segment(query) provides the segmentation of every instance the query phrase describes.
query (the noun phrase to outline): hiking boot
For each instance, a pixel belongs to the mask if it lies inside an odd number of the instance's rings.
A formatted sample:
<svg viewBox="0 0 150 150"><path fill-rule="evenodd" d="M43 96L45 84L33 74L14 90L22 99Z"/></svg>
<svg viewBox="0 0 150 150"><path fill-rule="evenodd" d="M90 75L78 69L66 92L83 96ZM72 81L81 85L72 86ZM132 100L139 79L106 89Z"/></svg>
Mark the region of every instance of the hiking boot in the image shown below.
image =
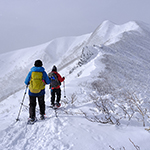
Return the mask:
<svg viewBox="0 0 150 150"><path fill-rule="evenodd" d="M53 103L51 103L51 106L54 107L56 105Z"/></svg>
<svg viewBox="0 0 150 150"><path fill-rule="evenodd" d="M40 117L41 120L44 120L45 118L44 114L43 116L42 114Z"/></svg>
<svg viewBox="0 0 150 150"><path fill-rule="evenodd" d="M56 103L56 106L59 107L62 105L60 103Z"/></svg>

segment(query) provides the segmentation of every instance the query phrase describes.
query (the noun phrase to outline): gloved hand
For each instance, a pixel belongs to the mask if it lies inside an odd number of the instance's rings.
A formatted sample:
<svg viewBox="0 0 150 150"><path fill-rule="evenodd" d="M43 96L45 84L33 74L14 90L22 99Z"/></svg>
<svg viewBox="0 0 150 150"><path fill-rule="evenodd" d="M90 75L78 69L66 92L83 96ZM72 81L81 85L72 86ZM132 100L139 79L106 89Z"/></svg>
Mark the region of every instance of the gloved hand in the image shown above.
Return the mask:
<svg viewBox="0 0 150 150"><path fill-rule="evenodd" d="M42 79L42 81L44 84L45 86L46 84L46 83L44 79Z"/></svg>

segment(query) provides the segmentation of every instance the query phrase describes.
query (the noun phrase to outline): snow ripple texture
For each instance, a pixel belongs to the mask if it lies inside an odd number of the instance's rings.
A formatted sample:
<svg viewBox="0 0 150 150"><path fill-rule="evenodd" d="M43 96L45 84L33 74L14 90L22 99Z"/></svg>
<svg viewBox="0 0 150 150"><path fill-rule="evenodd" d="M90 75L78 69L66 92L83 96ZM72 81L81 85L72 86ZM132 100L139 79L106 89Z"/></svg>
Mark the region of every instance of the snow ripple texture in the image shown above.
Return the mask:
<svg viewBox="0 0 150 150"><path fill-rule="evenodd" d="M45 150L45 146L47 150L63 150L70 149L70 145L68 143L64 143L62 137L62 132L64 127L65 129L65 125L67 120L63 118L56 118L52 109L50 111L53 115L43 121L38 121L33 125L27 125L25 119L24 121L20 121L13 124L8 128L3 131L0 136L0 149L7 150Z"/></svg>

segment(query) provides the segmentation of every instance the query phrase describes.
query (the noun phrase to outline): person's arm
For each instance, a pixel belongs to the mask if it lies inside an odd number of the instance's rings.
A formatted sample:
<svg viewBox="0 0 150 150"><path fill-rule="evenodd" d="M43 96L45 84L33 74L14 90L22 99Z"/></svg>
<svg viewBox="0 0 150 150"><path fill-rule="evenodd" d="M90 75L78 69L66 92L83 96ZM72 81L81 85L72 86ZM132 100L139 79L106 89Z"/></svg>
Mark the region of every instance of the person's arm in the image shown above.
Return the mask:
<svg viewBox="0 0 150 150"><path fill-rule="evenodd" d="M29 84L31 77L31 71L30 71L27 76L24 83L27 85L29 85Z"/></svg>
<svg viewBox="0 0 150 150"><path fill-rule="evenodd" d="M58 73L57 72L58 79L61 83L62 82L65 80L65 77L60 77L62 76Z"/></svg>
<svg viewBox="0 0 150 150"><path fill-rule="evenodd" d="M50 84L50 80L46 72L44 70L43 74L43 77L46 84Z"/></svg>

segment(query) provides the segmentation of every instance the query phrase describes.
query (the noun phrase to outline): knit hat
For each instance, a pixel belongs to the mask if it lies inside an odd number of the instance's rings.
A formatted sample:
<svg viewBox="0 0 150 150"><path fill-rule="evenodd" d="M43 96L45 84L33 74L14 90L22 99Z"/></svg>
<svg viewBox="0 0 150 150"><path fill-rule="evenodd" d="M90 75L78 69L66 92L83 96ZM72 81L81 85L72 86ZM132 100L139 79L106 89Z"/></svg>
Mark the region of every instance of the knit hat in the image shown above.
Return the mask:
<svg viewBox="0 0 150 150"><path fill-rule="evenodd" d="M36 60L34 64L35 67L42 67L42 65L43 65L41 60Z"/></svg>
<svg viewBox="0 0 150 150"><path fill-rule="evenodd" d="M52 71L58 72L57 71L57 67L54 65L52 69Z"/></svg>

